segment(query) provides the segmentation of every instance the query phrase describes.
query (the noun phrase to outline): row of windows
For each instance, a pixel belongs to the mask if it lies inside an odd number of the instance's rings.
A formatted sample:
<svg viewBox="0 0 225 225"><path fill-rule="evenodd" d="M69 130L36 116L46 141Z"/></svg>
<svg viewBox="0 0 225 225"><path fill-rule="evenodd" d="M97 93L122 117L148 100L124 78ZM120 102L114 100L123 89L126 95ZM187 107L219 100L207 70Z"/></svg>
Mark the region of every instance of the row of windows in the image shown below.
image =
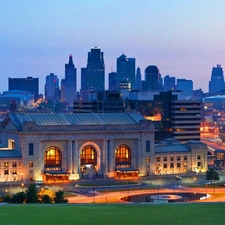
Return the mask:
<svg viewBox="0 0 225 225"><path fill-rule="evenodd" d="M8 162L4 162L3 165L3 167L7 168L10 167L17 167L17 162L10 162L12 163ZM1 162L0 164L0 168L2 166Z"/></svg>
<svg viewBox="0 0 225 225"><path fill-rule="evenodd" d="M9 170L7 169L6 168L3 172L5 173L3 173L5 176L10 174ZM13 176L17 175L17 170L12 170L11 173Z"/></svg>
<svg viewBox="0 0 225 225"><path fill-rule="evenodd" d="M162 161L170 161L168 160L173 161L175 160L175 157L177 161L180 161L181 160L181 156L175 156L177 157L171 156L169 157L162 157ZM156 158L156 162L160 162L161 161L161 157L156 157L155 160ZM183 156L183 160L186 161L187 160L187 156Z"/></svg>
<svg viewBox="0 0 225 225"><path fill-rule="evenodd" d="M10 167L10 163L9 162L5 162L3 163L4 167L5 168L9 168ZM16 168L17 166L17 162L12 162L11 165L12 167ZM28 164L29 167L33 167L33 162L29 162L29 166ZM1 166L1 162L0 164Z"/></svg>

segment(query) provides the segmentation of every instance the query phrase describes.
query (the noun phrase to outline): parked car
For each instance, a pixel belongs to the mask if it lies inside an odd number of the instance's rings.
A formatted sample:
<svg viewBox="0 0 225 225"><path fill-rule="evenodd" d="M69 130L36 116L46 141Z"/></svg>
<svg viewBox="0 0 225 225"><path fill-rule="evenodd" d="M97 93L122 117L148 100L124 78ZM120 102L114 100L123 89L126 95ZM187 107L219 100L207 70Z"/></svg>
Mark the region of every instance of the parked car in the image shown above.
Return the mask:
<svg viewBox="0 0 225 225"><path fill-rule="evenodd" d="M176 175L175 180L182 180L182 177L181 176L177 176Z"/></svg>
<svg viewBox="0 0 225 225"><path fill-rule="evenodd" d="M42 180L36 180L35 183L36 185L40 185L44 183L43 182Z"/></svg>

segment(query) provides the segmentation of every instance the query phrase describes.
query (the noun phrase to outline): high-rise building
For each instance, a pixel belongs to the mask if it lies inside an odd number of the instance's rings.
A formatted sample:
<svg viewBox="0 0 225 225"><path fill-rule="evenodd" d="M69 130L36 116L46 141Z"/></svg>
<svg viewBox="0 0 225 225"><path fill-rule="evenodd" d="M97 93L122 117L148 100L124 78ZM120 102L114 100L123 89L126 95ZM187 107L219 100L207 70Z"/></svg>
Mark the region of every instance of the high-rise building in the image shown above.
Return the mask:
<svg viewBox="0 0 225 225"><path fill-rule="evenodd" d="M166 138L173 138L180 141L184 143L191 140L198 141L200 140L200 134L201 112L202 106L201 101L195 100L184 100L180 92L166 91L168 92L156 92L152 93L148 92L149 96L146 98L146 92L143 96L141 92L138 93L138 99L133 95L131 102L130 109L134 109L141 113L146 119L154 121L156 131L155 134L155 141L157 142L161 141ZM134 92L130 94L135 94Z"/></svg>
<svg viewBox="0 0 225 225"><path fill-rule="evenodd" d="M82 68L81 73L81 94L83 99L84 99L86 95L85 93L90 92L104 91L105 89L105 71L104 58L104 54L105 53L101 52L101 49L97 47L93 47L92 49L91 47L91 52L88 53L87 66L87 68Z"/></svg>
<svg viewBox="0 0 225 225"><path fill-rule="evenodd" d="M117 84L116 78L117 74L116 72L110 72L108 75L108 88L110 91L114 91L118 89Z"/></svg>
<svg viewBox="0 0 225 225"><path fill-rule="evenodd" d="M18 90L23 91L27 91L34 95L34 100L37 101L39 96L39 78L28 77L26 78L8 78L8 90L11 91Z"/></svg>
<svg viewBox="0 0 225 225"><path fill-rule="evenodd" d="M176 88L177 90L182 92L183 94L184 99L192 99L193 95L193 81L191 80L181 79L177 79L177 86Z"/></svg>
<svg viewBox="0 0 225 225"><path fill-rule="evenodd" d="M224 79L223 70L221 66L222 65L218 65L215 67L213 67L211 76L211 80L209 82L209 93L213 94L222 90L224 90Z"/></svg>
<svg viewBox="0 0 225 225"><path fill-rule="evenodd" d="M152 65L148 66L145 70L145 85L146 91L159 91L160 89L160 80L161 78L158 67L154 65Z"/></svg>
<svg viewBox="0 0 225 225"><path fill-rule="evenodd" d="M136 73L136 77L135 88L137 91L141 91L142 89L142 84L141 71L139 67L138 66Z"/></svg>
<svg viewBox="0 0 225 225"><path fill-rule="evenodd" d="M164 91L169 91L173 90L174 92L175 88L175 84L176 78L175 77L171 77L168 75L164 77Z"/></svg>
<svg viewBox="0 0 225 225"><path fill-rule="evenodd" d="M127 58L126 55L122 54L118 59L117 57L117 85L119 85L119 83L125 79L128 79L131 84L131 89L135 89L135 58Z"/></svg>
<svg viewBox="0 0 225 225"><path fill-rule="evenodd" d="M193 100L176 100L171 102L171 130L172 128L171 136L176 139L182 142L186 142L190 140L196 141L200 141L200 134L201 112L201 101Z"/></svg>
<svg viewBox="0 0 225 225"><path fill-rule="evenodd" d="M73 102L76 98L76 77L76 69L74 64L73 61L72 55L70 55L68 64L65 64L65 79L62 79L61 82L61 89L62 91L61 96L61 100L62 102L66 102L70 104L71 107L73 104Z"/></svg>
<svg viewBox="0 0 225 225"><path fill-rule="evenodd" d="M45 93L45 98L46 100L57 101L60 99L60 93L59 84L59 80L55 74L53 73L49 73L51 74L46 76Z"/></svg>

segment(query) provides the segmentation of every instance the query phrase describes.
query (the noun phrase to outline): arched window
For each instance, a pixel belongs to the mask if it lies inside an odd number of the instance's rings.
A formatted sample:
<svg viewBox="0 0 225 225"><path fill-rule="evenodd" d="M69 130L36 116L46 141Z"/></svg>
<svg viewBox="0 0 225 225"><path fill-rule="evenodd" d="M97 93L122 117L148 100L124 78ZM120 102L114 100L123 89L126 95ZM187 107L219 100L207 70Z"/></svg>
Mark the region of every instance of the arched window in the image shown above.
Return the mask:
<svg viewBox="0 0 225 225"><path fill-rule="evenodd" d="M56 147L52 146L53 147L50 147L45 151L44 162L45 167L61 167L62 161L62 155L60 150Z"/></svg>
<svg viewBox="0 0 225 225"><path fill-rule="evenodd" d="M81 158L81 165L88 164L97 164L97 153L94 147L89 145L87 147L86 145L83 149L82 147L80 158Z"/></svg>
<svg viewBox="0 0 225 225"><path fill-rule="evenodd" d="M115 153L115 164L118 165L131 165L131 151L129 147L128 146L123 144L123 145L118 146Z"/></svg>

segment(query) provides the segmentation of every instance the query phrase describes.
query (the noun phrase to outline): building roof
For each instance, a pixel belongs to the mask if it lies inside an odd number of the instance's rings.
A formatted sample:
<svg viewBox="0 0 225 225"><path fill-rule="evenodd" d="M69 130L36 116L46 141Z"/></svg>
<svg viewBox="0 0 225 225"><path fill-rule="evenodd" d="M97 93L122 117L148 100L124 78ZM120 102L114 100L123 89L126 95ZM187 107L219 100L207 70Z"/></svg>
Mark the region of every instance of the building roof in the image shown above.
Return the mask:
<svg viewBox="0 0 225 225"><path fill-rule="evenodd" d="M155 153L171 153L175 152L173 153L178 152L191 152L191 148L190 150L186 145L180 144L173 144L169 145L168 144L164 145L155 145Z"/></svg>
<svg viewBox="0 0 225 225"><path fill-rule="evenodd" d="M21 153L17 150L0 150L0 158L21 158L22 157Z"/></svg>
<svg viewBox="0 0 225 225"><path fill-rule="evenodd" d="M145 120L143 116L141 114L137 113L81 113L71 114L55 113L51 114L43 113L13 113L8 115L12 121L20 129L24 122L34 121L37 125L49 126L52 125L108 125L113 124L111 125L137 124L141 121L139 120Z"/></svg>

